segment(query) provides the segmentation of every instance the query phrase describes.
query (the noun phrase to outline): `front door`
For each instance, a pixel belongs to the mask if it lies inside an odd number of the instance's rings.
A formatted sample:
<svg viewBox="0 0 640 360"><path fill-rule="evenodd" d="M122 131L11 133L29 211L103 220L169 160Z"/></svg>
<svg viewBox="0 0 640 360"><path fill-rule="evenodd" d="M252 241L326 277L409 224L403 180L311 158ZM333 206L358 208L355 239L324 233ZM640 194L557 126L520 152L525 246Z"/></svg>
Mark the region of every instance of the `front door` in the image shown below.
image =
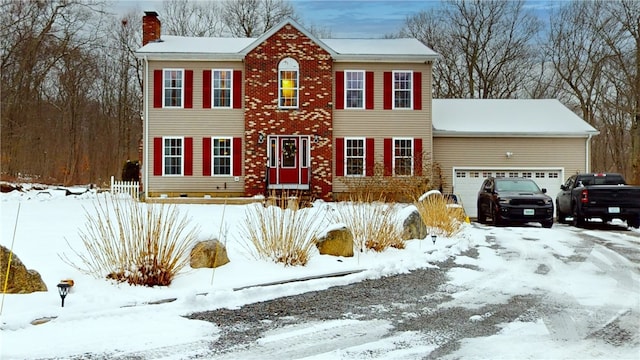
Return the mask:
<svg viewBox="0 0 640 360"><path fill-rule="evenodd" d="M268 136L268 142L269 152L268 156L269 186L270 189L308 189L309 183L309 158L310 154L309 143L309 136L289 135L281 135L277 136Z"/></svg>

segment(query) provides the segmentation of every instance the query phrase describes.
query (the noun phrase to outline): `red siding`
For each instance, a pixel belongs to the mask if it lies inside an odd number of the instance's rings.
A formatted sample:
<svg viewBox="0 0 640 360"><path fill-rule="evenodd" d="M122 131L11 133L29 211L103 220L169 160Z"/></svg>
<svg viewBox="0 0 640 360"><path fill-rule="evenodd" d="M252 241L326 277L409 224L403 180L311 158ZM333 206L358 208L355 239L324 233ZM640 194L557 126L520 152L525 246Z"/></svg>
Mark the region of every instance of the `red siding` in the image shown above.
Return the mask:
<svg viewBox="0 0 640 360"><path fill-rule="evenodd" d="M366 72L366 76L365 81L366 85L365 94L365 108L370 110L374 109L374 73L372 72Z"/></svg>
<svg viewBox="0 0 640 360"><path fill-rule="evenodd" d="M366 176L373 176L374 174L375 162L374 147L374 143L375 143L373 138L367 138L366 141L366 170L365 172Z"/></svg>
<svg viewBox="0 0 640 360"><path fill-rule="evenodd" d="M242 71L238 70L233 70L233 102L232 106L234 109L238 109L242 108L243 99L242 98Z"/></svg>
<svg viewBox="0 0 640 360"><path fill-rule="evenodd" d="M422 139L420 138L415 138L414 141L414 175L418 176L422 176L422 157L423 153L422 146Z"/></svg>
<svg viewBox="0 0 640 360"><path fill-rule="evenodd" d="M211 163L211 153L212 140L210 137L206 137L204 138L203 139L203 176L211 176L212 172Z"/></svg>
<svg viewBox="0 0 640 360"><path fill-rule="evenodd" d="M211 108L212 104L211 103L211 97L212 75L212 71L210 70L204 70L203 73L203 108Z"/></svg>
<svg viewBox="0 0 640 360"><path fill-rule="evenodd" d="M242 176L242 157L243 153L242 142L242 138L236 136L233 140L233 176Z"/></svg>
<svg viewBox="0 0 640 360"><path fill-rule="evenodd" d="M342 71L337 71L335 77L336 81L335 86L336 90L335 99L335 108L338 109L344 109L344 72Z"/></svg>
<svg viewBox="0 0 640 360"><path fill-rule="evenodd" d="M162 165L163 149L162 139L163 138L159 137L154 138L153 163L153 176L161 176L163 173Z"/></svg>
<svg viewBox="0 0 640 360"><path fill-rule="evenodd" d="M384 141L384 176L391 176L393 173L393 146L392 139L390 138L385 138Z"/></svg>
<svg viewBox="0 0 640 360"><path fill-rule="evenodd" d="M336 166L336 176L344 176L344 138L336 138L335 156Z"/></svg>
<svg viewBox="0 0 640 360"><path fill-rule="evenodd" d="M184 176L193 176L193 137L185 137L184 140Z"/></svg>
<svg viewBox="0 0 640 360"><path fill-rule="evenodd" d="M185 73L185 89L184 91L185 95L184 104L184 108L192 108L193 106L193 70L186 70Z"/></svg>
<svg viewBox="0 0 640 360"><path fill-rule="evenodd" d="M162 92L163 84L162 85L163 79L163 70L154 70L154 74L153 105L154 108L162 108L163 104L163 96Z"/></svg>
<svg viewBox="0 0 640 360"><path fill-rule="evenodd" d="M384 86L383 92L384 102L383 100L384 108L385 110L392 109L392 91L393 87L392 80L393 82L392 76L392 72L384 72L383 83L383 88Z"/></svg>
<svg viewBox="0 0 640 360"><path fill-rule="evenodd" d="M414 72L413 75L413 106L414 110L421 110L422 108L422 76L421 72Z"/></svg>

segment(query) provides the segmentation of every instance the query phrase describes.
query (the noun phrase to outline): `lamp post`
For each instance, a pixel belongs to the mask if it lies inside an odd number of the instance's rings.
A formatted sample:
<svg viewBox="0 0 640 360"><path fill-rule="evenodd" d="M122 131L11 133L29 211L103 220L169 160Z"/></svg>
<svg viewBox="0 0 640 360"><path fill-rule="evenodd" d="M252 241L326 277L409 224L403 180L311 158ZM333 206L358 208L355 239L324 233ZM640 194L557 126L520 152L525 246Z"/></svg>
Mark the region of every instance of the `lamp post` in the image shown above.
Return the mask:
<svg viewBox="0 0 640 360"><path fill-rule="evenodd" d="M64 302L65 298L67 295L71 286L69 283L62 282L57 285L59 294L61 298L62 302L61 306L64 307Z"/></svg>

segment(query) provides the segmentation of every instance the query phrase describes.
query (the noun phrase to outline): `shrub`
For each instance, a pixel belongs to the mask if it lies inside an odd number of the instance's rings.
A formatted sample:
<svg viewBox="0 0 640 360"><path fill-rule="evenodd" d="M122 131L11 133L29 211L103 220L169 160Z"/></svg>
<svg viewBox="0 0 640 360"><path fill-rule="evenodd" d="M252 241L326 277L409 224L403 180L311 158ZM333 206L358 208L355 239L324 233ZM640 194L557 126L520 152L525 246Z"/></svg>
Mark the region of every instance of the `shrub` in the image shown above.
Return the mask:
<svg viewBox="0 0 640 360"><path fill-rule="evenodd" d="M173 279L189 262L188 253L197 237L198 228L190 227L188 217L181 215L176 205L147 205L131 200L108 197L103 201L99 197L94 206L94 212L85 211L87 221L84 228L78 232L87 253L72 249L83 264L77 265L64 255L62 259L82 272L98 277L104 277L133 285L160 286L169 285Z"/></svg>
<svg viewBox="0 0 640 360"><path fill-rule="evenodd" d="M393 247L403 249L405 245L401 235L401 231L397 223L397 211L394 205L378 201L370 201L371 197L363 196L365 197L355 198L350 201L335 203L334 222L344 223L352 232L354 239L354 244L357 250L362 251L369 249L380 252L389 247Z"/></svg>
<svg viewBox="0 0 640 360"><path fill-rule="evenodd" d="M324 216L318 216L317 209L309 208L299 208L295 198L287 198L288 208L278 206L265 206L258 204L250 204L245 211L244 226L240 231L244 246L254 258L271 260L277 263L282 263L286 266L302 266L306 265L315 247L315 239L324 220Z"/></svg>
<svg viewBox="0 0 640 360"><path fill-rule="evenodd" d="M465 220L465 214L463 208L454 204L437 191L425 197L414 201L416 207L424 224L434 233L442 236L451 237L460 231L462 224Z"/></svg>

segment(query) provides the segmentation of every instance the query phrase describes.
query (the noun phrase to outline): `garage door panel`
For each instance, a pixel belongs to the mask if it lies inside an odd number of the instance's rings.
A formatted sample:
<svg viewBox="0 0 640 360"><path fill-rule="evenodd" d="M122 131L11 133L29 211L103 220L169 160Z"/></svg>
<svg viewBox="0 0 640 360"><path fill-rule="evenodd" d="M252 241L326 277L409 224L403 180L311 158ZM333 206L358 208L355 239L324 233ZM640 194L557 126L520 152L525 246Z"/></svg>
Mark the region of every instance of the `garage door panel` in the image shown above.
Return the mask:
<svg viewBox="0 0 640 360"><path fill-rule="evenodd" d="M560 190L560 186L563 182L563 169L460 169L453 168L453 190L460 198L467 215L471 217L477 217L477 195L485 178L490 176L499 177L523 177L530 178L536 182L540 188L546 188L548 195L554 198Z"/></svg>

